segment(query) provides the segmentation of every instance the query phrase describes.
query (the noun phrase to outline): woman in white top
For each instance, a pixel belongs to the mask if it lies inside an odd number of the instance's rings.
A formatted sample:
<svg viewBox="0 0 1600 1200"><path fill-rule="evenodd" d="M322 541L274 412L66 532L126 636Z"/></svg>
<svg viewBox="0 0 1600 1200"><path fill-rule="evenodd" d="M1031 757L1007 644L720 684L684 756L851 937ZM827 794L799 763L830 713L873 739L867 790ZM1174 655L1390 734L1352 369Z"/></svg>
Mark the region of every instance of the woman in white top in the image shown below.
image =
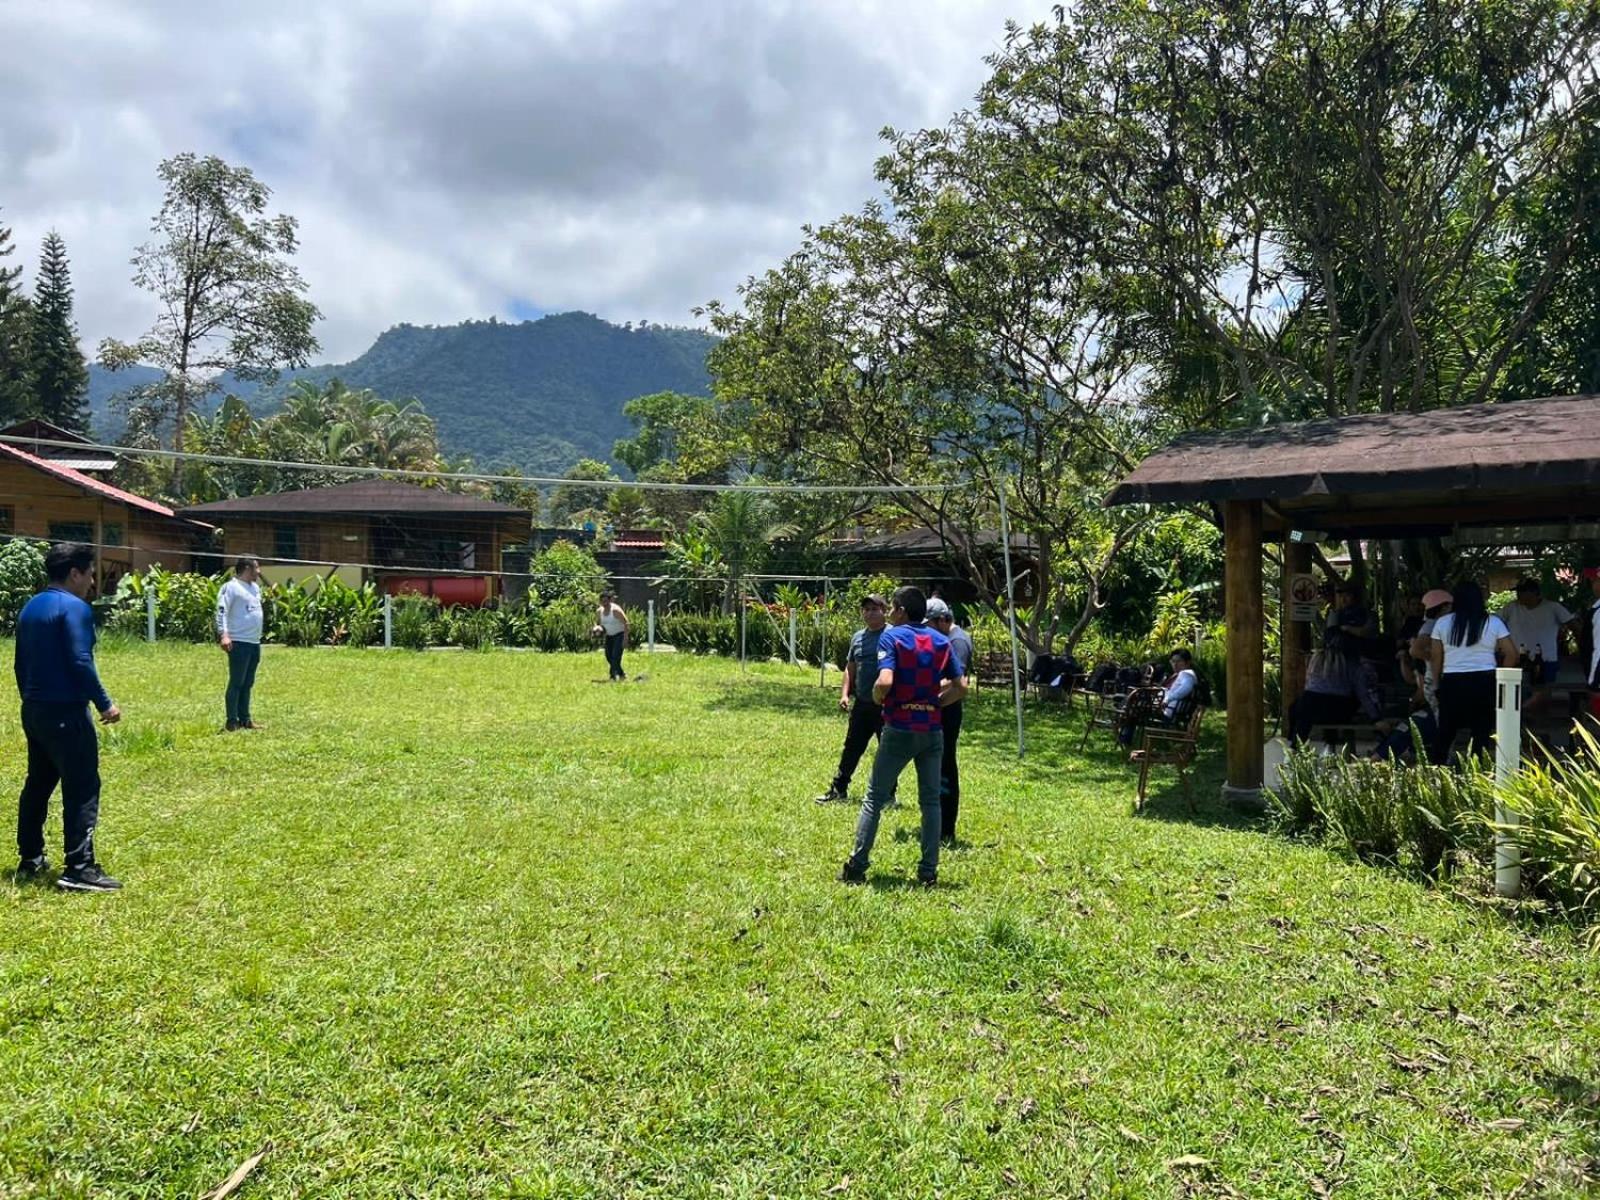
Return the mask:
<svg viewBox="0 0 1600 1200"><path fill-rule="evenodd" d="M1463 583L1454 590L1452 611L1439 619L1431 632L1430 666L1438 688L1439 730L1433 756L1436 763L1445 763L1457 732L1464 727L1471 732L1471 751L1475 754L1490 751L1495 722L1495 666L1513 667L1518 663L1519 653L1503 620L1487 613L1483 592L1475 583Z"/></svg>
<svg viewBox="0 0 1600 1200"><path fill-rule="evenodd" d="M612 682L627 679L621 663L626 643L629 625L625 611L615 601L614 592L606 591L601 594L594 634L604 634L605 653Z"/></svg>

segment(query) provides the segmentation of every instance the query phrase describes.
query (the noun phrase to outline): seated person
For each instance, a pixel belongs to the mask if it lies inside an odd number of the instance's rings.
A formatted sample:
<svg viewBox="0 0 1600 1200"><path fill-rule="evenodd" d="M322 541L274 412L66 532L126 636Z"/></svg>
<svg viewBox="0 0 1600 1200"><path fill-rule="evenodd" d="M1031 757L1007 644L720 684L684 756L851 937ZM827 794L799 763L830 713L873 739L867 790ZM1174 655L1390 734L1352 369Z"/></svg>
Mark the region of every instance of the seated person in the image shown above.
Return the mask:
<svg viewBox="0 0 1600 1200"><path fill-rule="evenodd" d="M1361 658L1359 640L1350 633L1331 627L1326 634L1324 645L1310 660L1305 691L1292 705L1290 713L1290 743L1299 744L1307 738L1313 726L1320 724L1343 724L1352 720L1359 709L1369 720L1376 720L1381 711L1377 679L1371 663Z"/></svg>
<svg viewBox="0 0 1600 1200"><path fill-rule="evenodd" d="M1179 649L1174 651L1170 657L1172 673L1165 684L1161 716L1168 722L1174 721L1185 701L1196 694L1199 686L1197 676L1193 668L1193 655L1188 649Z"/></svg>
<svg viewBox="0 0 1600 1200"><path fill-rule="evenodd" d="M1193 704L1203 702L1203 688L1193 667L1193 655L1188 649L1177 649L1170 657L1172 674L1160 691L1159 700L1153 688L1134 693L1125 711L1119 730L1119 739L1123 745L1131 745L1144 725L1175 725L1186 719Z"/></svg>

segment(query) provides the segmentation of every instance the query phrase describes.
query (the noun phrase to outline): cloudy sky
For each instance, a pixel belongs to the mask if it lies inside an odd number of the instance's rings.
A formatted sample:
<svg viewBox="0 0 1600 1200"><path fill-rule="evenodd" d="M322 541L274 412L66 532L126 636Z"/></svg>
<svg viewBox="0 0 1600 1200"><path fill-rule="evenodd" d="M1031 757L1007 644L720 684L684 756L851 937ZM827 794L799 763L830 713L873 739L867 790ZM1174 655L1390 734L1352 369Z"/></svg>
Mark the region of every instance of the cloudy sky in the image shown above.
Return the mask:
<svg viewBox="0 0 1600 1200"><path fill-rule="evenodd" d="M30 280L40 238L54 226L68 242L86 349L104 336L133 337L149 325L154 305L129 282L128 259L160 203L157 162L184 149L249 166L274 190L274 207L300 219L302 269L321 310L323 360L348 360L388 326L585 308L610 319L690 323L692 305L732 295L736 283L794 248L802 224L830 219L875 194L871 173L880 128L937 125L968 102L987 72L981 58L1001 45L1007 17L1026 23L1048 15L1046 0L269 0L0 0L0 222L11 225Z"/></svg>

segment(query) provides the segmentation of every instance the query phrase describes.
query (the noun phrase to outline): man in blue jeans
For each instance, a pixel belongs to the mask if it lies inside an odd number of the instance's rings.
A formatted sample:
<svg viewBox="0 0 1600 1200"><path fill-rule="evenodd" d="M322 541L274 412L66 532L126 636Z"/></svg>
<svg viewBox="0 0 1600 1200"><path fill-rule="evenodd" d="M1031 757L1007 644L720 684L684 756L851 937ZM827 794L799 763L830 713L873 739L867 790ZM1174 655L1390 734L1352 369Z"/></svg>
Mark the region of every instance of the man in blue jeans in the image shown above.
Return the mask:
<svg viewBox="0 0 1600 1200"><path fill-rule="evenodd" d="M960 701L967 692L965 669L944 635L926 625L926 597L915 587L901 587L891 597L890 627L880 635L877 678L873 697L883 708L884 726L858 822L853 852L840 871L842 883L864 883L883 808L892 800L899 775L907 765L915 763L921 819L921 856L917 872L918 882L927 887L936 883L941 831L941 768L943 759L942 708Z"/></svg>
<svg viewBox="0 0 1600 1200"><path fill-rule="evenodd" d="M48 587L27 602L17 620L14 669L22 703L22 725L27 739L27 774L19 799L17 837L20 861L15 877L19 884L43 877L48 870L43 836L49 799L58 782L61 786L66 868L56 883L63 890L103 892L122 886L97 865L93 841L99 806L98 738L87 708L92 702L103 724L115 724L122 716L99 680L93 657L95 638L92 610L85 599L94 582L95 553L91 547L71 543L52 546L45 558Z"/></svg>
<svg viewBox="0 0 1600 1200"><path fill-rule="evenodd" d="M242 556L236 563L234 578L223 585L219 592L216 610L216 626L220 646L229 658L228 684L225 693L226 731L258 729L252 717L251 697L260 657L264 623L259 580L260 570L258 559Z"/></svg>

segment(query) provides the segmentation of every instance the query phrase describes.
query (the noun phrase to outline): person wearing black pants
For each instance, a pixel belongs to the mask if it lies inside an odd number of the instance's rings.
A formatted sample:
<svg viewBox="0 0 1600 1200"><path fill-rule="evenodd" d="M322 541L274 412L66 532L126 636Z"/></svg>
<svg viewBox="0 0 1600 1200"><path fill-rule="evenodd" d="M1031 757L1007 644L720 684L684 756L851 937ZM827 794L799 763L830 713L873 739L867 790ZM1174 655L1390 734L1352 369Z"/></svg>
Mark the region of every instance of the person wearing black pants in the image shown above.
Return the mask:
<svg viewBox="0 0 1600 1200"><path fill-rule="evenodd" d="M944 739L941 772L941 841L948 846L954 846L960 799L960 778L958 756L958 744L963 718L964 701L957 701L943 708L941 716ZM946 636L965 673L969 672L974 652L974 646L970 635L954 623L954 612L942 598L934 597L927 601L927 620L930 627Z"/></svg>
<svg viewBox="0 0 1600 1200"><path fill-rule="evenodd" d="M104 893L122 886L100 868L95 855L94 837L99 811L98 739L87 708L93 703L103 724L115 724L122 716L99 680L93 656L95 638L92 611L84 599L94 583L95 556L93 548L75 544L53 545L44 558L49 586L26 603L17 620L14 669L22 704L22 723L27 742L27 775L19 797L17 836L20 863L14 877L20 882L42 878L48 870L43 837L50 795L61 785L65 864L56 886L66 890Z"/></svg>
<svg viewBox="0 0 1600 1200"><path fill-rule="evenodd" d="M1462 729L1470 730L1473 755L1492 751L1496 720L1496 666L1516 667L1521 654L1500 617L1488 614L1482 591L1475 583L1464 583L1454 590L1452 611L1439 619L1431 632L1430 663L1437 686L1439 729L1432 756L1436 764L1446 764L1456 735Z"/></svg>
<svg viewBox="0 0 1600 1200"><path fill-rule="evenodd" d="M604 635L604 650L609 672L611 682L626 681L626 675L621 664L629 630L628 618L622 607L616 603L614 592L606 591L601 594L594 633Z"/></svg>
<svg viewBox="0 0 1600 1200"><path fill-rule="evenodd" d="M883 724L882 707L874 700L872 690L879 670L878 659L880 637L886 624L887 604L881 596L867 595L861 602L862 627L853 636L847 652L844 674L838 702L839 708L849 714L845 740L834 777L827 791L815 798L818 804L846 802L852 777L868 745L881 735Z"/></svg>

